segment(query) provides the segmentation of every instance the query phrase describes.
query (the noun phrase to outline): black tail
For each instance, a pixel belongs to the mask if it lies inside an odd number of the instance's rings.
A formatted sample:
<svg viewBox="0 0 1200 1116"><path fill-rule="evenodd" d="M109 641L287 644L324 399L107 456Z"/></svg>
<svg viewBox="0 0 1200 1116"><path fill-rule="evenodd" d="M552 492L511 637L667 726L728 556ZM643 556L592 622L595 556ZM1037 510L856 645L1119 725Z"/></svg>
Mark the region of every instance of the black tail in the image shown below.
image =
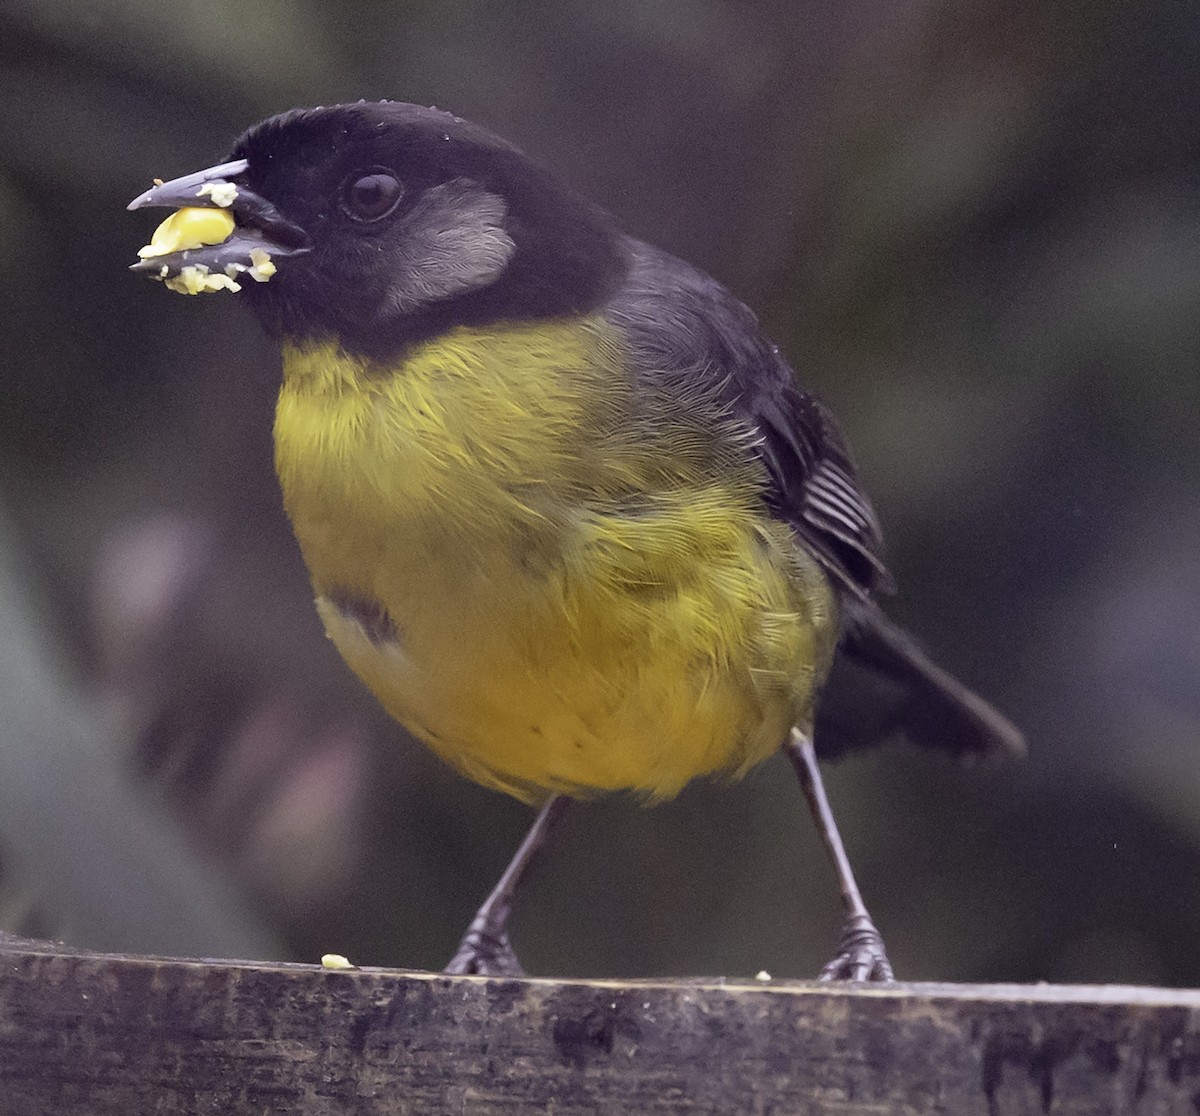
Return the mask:
<svg viewBox="0 0 1200 1116"><path fill-rule="evenodd" d="M896 738L948 751L964 759L1024 755L1025 743L1022 733L1000 713L932 662L909 634L890 622L874 603L847 597L843 602L844 615L843 632L835 660L817 706L814 743L820 758L833 758Z"/></svg>

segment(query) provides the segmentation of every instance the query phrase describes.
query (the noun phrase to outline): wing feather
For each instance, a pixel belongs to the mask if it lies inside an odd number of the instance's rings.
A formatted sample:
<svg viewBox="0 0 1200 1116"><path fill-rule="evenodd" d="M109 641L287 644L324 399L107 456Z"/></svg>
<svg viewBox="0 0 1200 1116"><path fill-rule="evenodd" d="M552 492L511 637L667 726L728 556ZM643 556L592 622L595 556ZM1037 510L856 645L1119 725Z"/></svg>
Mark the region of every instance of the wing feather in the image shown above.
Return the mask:
<svg viewBox="0 0 1200 1116"><path fill-rule="evenodd" d="M863 599L874 591L891 589L893 583L884 563L882 536L873 507L860 485L847 446L830 411L801 385L777 347L764 337L752 312L714 280L651 246L633 242L631 275L606 313L633 345L638 372L656 379L652 386L681 398L704 399L710 408L732 418L750 432L746 442L760 458L768 480L762 496L771 514L787 522L843 589Z"/></svg>

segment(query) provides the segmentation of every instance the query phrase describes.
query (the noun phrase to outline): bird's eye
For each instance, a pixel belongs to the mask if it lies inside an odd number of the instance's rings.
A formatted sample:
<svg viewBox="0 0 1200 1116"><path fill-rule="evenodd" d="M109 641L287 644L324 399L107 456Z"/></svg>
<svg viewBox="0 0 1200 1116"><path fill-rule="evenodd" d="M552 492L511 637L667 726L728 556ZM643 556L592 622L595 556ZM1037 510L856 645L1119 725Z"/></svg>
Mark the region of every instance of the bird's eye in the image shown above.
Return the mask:
<svg viewBox="0 0 1200 1116"><path fill-rule="evenodd" d="M381 170L365 173L357 172L348 179L342 189L342 207L351 218L364 222L373 222L388 216L398 205L403 195L403 187L396 177L387 171Z"/></svg>

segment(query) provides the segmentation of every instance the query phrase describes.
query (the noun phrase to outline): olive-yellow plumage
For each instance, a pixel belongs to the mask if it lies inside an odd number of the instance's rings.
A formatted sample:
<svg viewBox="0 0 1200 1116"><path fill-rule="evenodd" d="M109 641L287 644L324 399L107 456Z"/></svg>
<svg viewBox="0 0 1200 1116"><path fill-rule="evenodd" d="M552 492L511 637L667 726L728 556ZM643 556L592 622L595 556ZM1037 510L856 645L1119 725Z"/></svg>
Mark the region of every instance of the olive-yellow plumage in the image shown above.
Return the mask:
<svg viewBox="0 0 1200 1116"><path fill-rule="evenodd" d="M678 430L641 425L619 341L602 322L584 320L453 331L419 346L391 368L348 356L333 345L288 346L275 426L277 467L288 511L312 576L322 620L339 651L389 711L443 757L479 781L531 798L541 792L631 789L655 798L672 795L697 774L743 769L773 753L793 723L810 723L816 682L828 668L836 636L835 606L824 573L794 545L788 529L764 515L752 477L732 452L724 476L701 471L708 449ZM395 628L383 639L340 606L347 596L379 603Z"/></svg>

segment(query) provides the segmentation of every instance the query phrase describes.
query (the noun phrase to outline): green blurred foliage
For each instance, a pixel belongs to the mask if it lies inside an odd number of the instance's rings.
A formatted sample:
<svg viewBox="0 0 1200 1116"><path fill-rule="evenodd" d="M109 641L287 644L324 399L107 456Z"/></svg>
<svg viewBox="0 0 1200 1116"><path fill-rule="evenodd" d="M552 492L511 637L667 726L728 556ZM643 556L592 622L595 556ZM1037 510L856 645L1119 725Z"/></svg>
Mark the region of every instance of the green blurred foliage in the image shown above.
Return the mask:
<svg viewBox="0 0 1200 1116"><path fill-rule="evenodd" d="M711 270L757 309L806 382L835 405L881 512L902 592L888 609L1029 732L1031 759L1014 770L958 772L937 757L887 750L834 768L829 787L864 888L902 977L1200 983L1200 553L1200 193L1200 19L1170 1L794 4L795 0L483 3L194 2L11 0L0 8L0 276L3 292L0 494L18 523L45 616L125 742L118 759L240 885L304 959L332 949L365 963L440 966L529 820L525 810L449 775L381 716L322 639L271 474L269 437L277 358L231 299L174 299L124 271L149 226L122 206L149 183L215 162L247 124L292 105L386 96L447 106L508 136L645 236ZM531 971L581 974L814 973L836 938L835 888L786 766L773 760L736 788L699 786L652 812L615 799L576 810L517 915L516 942ZM0 748L24 745L0 728Z"/></svg>

